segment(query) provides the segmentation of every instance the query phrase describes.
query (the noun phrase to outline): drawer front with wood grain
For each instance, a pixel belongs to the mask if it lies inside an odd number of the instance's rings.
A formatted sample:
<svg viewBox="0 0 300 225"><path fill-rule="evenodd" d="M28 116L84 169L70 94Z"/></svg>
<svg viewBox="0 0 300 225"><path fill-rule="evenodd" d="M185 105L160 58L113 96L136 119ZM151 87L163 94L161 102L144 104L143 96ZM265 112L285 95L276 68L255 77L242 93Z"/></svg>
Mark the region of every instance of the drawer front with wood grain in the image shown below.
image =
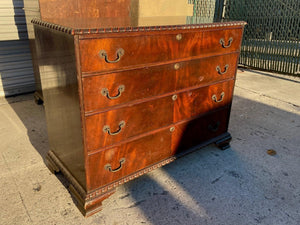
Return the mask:
<svg viewBox="0 0 300 225"><path fill-rule="evenodd" d="M175 126L174 132L172 134L172 154L180 153L190 148L198 145L205 141L207 141L224 133L227 131L228 124L230 111L230 107L227 107L204 116L190 121L181 123Z"/></svg>
<svg viewBox="0 0 300 225"><path fill-rule="evenodd" d="M209 86L205 87L184 92L177 95L177 99L174 103L174 116L173 121L176 122L189 118L191 118L208 112L214 110L228 106L231 104L234 84L234 80L229 80L231 81L224 82Z"/></svg>
<svg viewBox="0 0 300 225"><path fill-rule="evenodd" d="M173 122L173 109L174 101L170 95L166 97L160 98L155 100L116 109L86 117L86 144L89 151L98 149L121 141L134 136L166 126Z"/></svg>
<svg viewBox="0 0 300 225"><path fill-rule="evenodd" d="M196 86L204 86L209 84L216 83L223 80L227 80L235 77L239 54L237 53L228 54L219 56L215 56L201 59L193 60L185 62L178 62L178 69L176 72L176 82L175 89L178 90Z"/></svg>
<svg viewBox="0 0 300 225"><path fill-rule="evenodd" d="M133 141L125 143L125 144L105 150L95 154L88 156L87 183L88 190L91 190L101 186L106 185L114 181L131 174L148 166L171 156L171 137L172 133L168 127L166 129Z"/></svg>
<svg viewBox="0 0 300 225"><path fill-rule="evenodd" d="M195 86L203 86L215 82L232 78L235 76L236 67L238 58L238 53L234 53L221 56L217 56L194 60L158 66L148 67L141 69L111 73L88 77L83 78L83 90L85 111L90 112L95 111L136 100L159 95Z"/></svg>
<svg viewBox="0 0 300 225"><path fill-rule="evenodd" d="M133 70L100 75L98 76L86 77L82 79L85 111L88 112L99 110L113 106L126 103L134 100L143 99L148 97L155 96L173 91L175 90L176 76L174 66L173 64L169 64L163 66L147 67L143 69L139 69Z"/></svg>
<svg viewBox="0 0 300 225"><path fill-rule="evenodd" d="M81 69L83 73L87 72L104 71L111 71L123 68L137 66L141 67L142 65L150 63L161 63L173 60L177 60L186 58L210 56L217 54L222 54L239 51L240 46L242 29L230 29L226 30L217 30L200 32L196 30L191 32L183 31L154 35L150 35L116 37L88 39L80 40L79 46L81 54L80 52Z"/></svg>
<svg viewBox="0 0 300 225"><path fill-rule="evenodd" d="M210 54L223 54L228 53L234 51L240 51L243 30L241 29L230 29L226 30L219 30L218 32L211 30L213 31L207 31L203 32L203 39L202 43L201 54L205 55Z"/></svg>

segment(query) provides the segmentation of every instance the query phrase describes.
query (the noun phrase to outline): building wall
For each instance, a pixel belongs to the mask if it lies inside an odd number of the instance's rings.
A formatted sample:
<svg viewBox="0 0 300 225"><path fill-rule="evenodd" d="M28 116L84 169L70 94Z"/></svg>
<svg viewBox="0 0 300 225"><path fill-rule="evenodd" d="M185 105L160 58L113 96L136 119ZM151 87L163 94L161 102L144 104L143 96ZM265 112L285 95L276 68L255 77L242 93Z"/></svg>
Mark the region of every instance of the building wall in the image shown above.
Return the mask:
<svg viewBox="0 0 300 225"><path fill-rule="evenodd" d="M31 56L26 26L26 22L23 8L24 8L23 0L0 0L0 97L4 96L8 96L35 91L35 82L33 73Z"/></svg>

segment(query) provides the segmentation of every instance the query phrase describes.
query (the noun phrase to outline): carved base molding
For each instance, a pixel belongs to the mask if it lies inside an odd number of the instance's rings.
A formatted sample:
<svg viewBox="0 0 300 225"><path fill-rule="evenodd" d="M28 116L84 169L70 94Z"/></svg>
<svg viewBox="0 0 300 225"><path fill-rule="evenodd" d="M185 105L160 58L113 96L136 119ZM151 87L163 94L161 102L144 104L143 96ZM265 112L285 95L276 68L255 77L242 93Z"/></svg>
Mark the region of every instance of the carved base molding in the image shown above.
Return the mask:
<svg viewBox="0 0 300 225"><path fill-rule="evenodd" d="M85 190L76 180L69 171L65 168L63 164L51 149L46 156L46 164L50 171L55 174L61 172L65 177L69 183L69 190L77 206L84 216L88 217L101 210L102 208L102 201L106 199L110 196L115 192L116 187L136 178L155 169L163 166L175 160L176 157L172 157L155 164L142 170L136 172L119 180L108 185L92 191L88 193Z"/></svg>
<svg viewBox="0 0 300 225"><path fill-rule="evenodd" d="M123 178L112 183L94 190L88 193L86 191L76 180L69 171L65 168L63 164L55 154L52 150L49 151L46 157L46 164L52 173L56 173L61 172L69 182L69 190L77 206L84 216L88 217L101 210L102 208L102 201L106 199L113 194L118 186L130 181L151 171L158 168L163 166L171 162L180 157L193 152L198 149L214 142L220 149L224 150L230 147L229 143L231 139L231 136L228 132L218 137L203 143L195 148L190 149L175 156L173 156L157 163L146 168L124 177Z"/></svg>

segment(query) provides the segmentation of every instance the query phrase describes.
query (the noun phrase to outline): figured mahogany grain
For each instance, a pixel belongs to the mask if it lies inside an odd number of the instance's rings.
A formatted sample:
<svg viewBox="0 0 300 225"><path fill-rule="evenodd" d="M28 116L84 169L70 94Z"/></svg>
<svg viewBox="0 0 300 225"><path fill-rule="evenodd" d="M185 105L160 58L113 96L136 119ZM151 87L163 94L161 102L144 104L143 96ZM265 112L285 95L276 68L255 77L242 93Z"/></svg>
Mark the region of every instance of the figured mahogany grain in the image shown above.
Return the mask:
<svg viewBox="0 0 300 225"><path fill-rule="evenodd" d="M226 79L233 78L235 74L235 70L238 57L238 53L228 54L229 55L218 56L176 63L133 70L88 77L82 79L83 85L84 103L85 111L90 112L117 105L126 103L134 100L141 99L183 89L194 86L200 86ZM109 92L109 96L118 96L119 92L118 88L122 85L124 85L125 89L117 99L109 99L108 97L101 94L101 89L106 88ZM228 66L227 72L224 74L219 74L216 69L218 65L223 73L227 64ZM176 64L179 66L178 70L174 69Z"/></svg>
<svg viewBox="0 0 300 225"><path fill-rule="evenodd" d="M209 32L211 31L202 32L180 31L161 34L162 33L157 33L157 35L149 35L149 33L144 33L145 35L136 36L128 35L128 36L108 38L88 39L84 39L80 41L81 59L81 67L83 72L108 71L115 69L123 68L138 65L149 63L163 62L193 57L198 57L211 56L217 53L221 54L238 51L240 46L241 36L240 38L241 30L239 29L231 29L229 30L222 30L218 36L227 40L227 37L233 36L234 40L231 47L224 49L217 39L212 34L216 32ZM118 62L114 63L109 63L99 56L100 50L106 50L109 60L117 60L117 52L120 48L124 49L124 54ZM176 38L179 33L182 39L178 40ZM211 49L206 46L211 45ZM202 38L204 34L206 38Z"/></svg>
<svg viewBox="0 0 300 225"><path fill-rule="evenodd" d="M198 60L193 60L179 63L179 68L176 72L176 82L175 89L178 90L190 87L210 84L211 83L229 79L234 77L236 72L236 66L238 61L239 53L230 54L205 58ZM221 72L225 72L225 66L228 65L227 72L223 74L219 74L216 69L219 65Z"/></svg>
<svg viewBox="0 0 300 225"><path fill-rule="evenodd" d="M226 132L227 130L229 118L230 111L229 107L214 112L202 117L187 122L181 123L175 126L175 130L172 134L172 155L177 154L192 147L196 146L205 141L218 136Z"/></svg>
<svg viewBox="0 0 300 225"><path fill-rule="evenodd" d="M201 54L212 54L228 53L234 50L236 50L234 51L240 50L241 44L242 39L241 39L243 31L242 29L230 29L226 30L221 30L217 32L216 32L212 30L204 32L203 33L202 49ZM225 48L220 44L220 39L224 39L225 45L225 46L228 45L228 42L230 38L232 38L232 42L230 46L231 47Z"/></svg>
<svg viewBox="0 0 300 225"><path fill-rule="evenodd" d="M114 181L144 168L148 166L164 159L171 155L171 133L168 128L163 130L136 140L113 148L102 151L96 154L91 155L88 157L87 178L87 190L92 190L101 186L106 185ZM110 172L105 169L105 165L110 164L113 170L121 166L119 161L121 158L125 158L125 162L123 163L122 167L119 171L115 172Z"/></svg>
<svg viewBox="0 0 300 225"><path fill-rule="evenodd" d="M83 87L85 106L85 111L88 112L98 110L112 106L129 102L133 100L142 99L148 97L170 92L175 90L176 77L173 63L168 65L152 67L148 67L138 70L133 70L114 73L90 77L83 78ZM110 96L117 96L119 93L118 89L120 85L124 85L125 89L117 99L110 99L100 93L103 88L107 88Z"/></svg>
<svg viewBox="0 0 300 225"><path fill-rule="evenodd" d="M166 126L173 122L173 108L174 102L171 96L167 96L162 98L151 101L146 102L105 112L86 117L86 144L88 151L93 150L104 147L136 135ZM107 133L103 132L103 127L106 125L110 126L111 131L115 132L119 129L119 125L120 121L124 121L126 124L122 129L120 133L116 135L110 135Z"/></svg>
<svg viewBox="0 0 300 225"><path fill-rule="evenodd" d="M234 80L228 81L209 86L189 91L178 94L178 97L174 104L174 122L176 122L202 114L208 112L212 110L216 110L223 107L231 104L234 84ZM211 97L216 94L217 100L221 100L221 94L223 91L225 94L223 100L220 102L215 102Z"/></svg>

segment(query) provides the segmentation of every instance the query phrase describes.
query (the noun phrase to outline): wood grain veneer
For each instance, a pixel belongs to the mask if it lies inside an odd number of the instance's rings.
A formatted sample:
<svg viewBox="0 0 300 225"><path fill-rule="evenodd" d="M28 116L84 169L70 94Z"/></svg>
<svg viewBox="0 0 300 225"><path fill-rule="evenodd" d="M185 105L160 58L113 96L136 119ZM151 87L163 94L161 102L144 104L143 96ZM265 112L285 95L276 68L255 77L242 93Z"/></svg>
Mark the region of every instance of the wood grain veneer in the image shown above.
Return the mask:
<svg viewBox="0 0 300 225"><path fill-rule="evenodd" d="M229 79L234 77L239 53L233 53L224 55L204 58L186 61L182 61L175 63L138 69L117 72L105 74L97 74L92 76L88 76L82 79L85 111L90 112L104 110L105 108L149 97L161 95L166 93L197 86L203 86L220 81ZM120 97L112 100L101 93L104 88L108 90L110 96L114 97L120 95ZM119 87L123 85L125 90L119 94ZM217 67L220 67L221 74L218 72ZM228 66L226 70L226 65Z"/></svg>
<svg viewBox="0 0 300 225"><path fill-rule="evenodd" d="M82 72L105 71L149 63L162 62L200 56L208 56L216 54L221 54L238 51L241 40L241 29L231 29L229 30L220 30L218 33L218 37L213 36L213 32L208 31L199 33L188 30L180 32L164 32L164 34L151 35L151 34L137 36L129 34L125 35L121 38L116 37L112 38L84 39L80 41L81 61L81 66ZM124 49L124 54L118 63L107 63L103 58L99 57L100 50L105 50L109 60L115 60L118 58L117 53L119 49ZM223 37L225 45L228 45L230 37L233 40L230 48L223 48L220 41Z"/></svg>

